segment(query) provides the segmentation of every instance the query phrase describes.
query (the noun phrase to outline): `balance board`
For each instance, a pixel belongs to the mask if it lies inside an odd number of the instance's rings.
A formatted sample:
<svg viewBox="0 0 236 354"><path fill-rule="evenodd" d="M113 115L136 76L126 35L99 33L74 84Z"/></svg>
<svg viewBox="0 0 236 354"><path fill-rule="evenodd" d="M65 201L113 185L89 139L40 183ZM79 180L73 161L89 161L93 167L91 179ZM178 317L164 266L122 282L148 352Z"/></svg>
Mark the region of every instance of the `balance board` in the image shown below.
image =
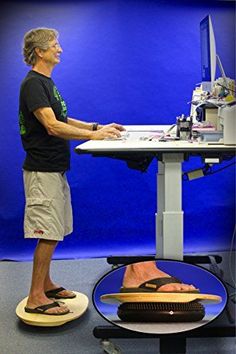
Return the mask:
<svg viewBox="0 0 236 354"><path fill-rule="evenodd" d="M117 314L120 319L125 322L194 322L202 320L205 315L205 309L201 302L216 303L221 302L221 297L216 295L193 293L172 293L165 292L160 293L156 292L152 293L147 293L125 293L105 294L100 297L101 301L113 304L119 303Z"/></svg>
<svg viewBox="0 0 236 354"><path fill-rule="evenodd" d="M86 295L75 291L73 291L76 295L76 297L72 299L62 299L57 301L63 302L70 310L69 314L63 315L54 315L56 316L51 315L37 314L27 313L24 309L26 305L28 297L24 298L16 307L16 313L17 317L21 319L25 323L32 326L51 327L64 325L66 323L74 320L80 317L84 314L88 307L89 301Z"/></svg>
<svg viewBox="0 0 236 354"><path fill-rule="evenodd" d="M206 303L218 303L222 301L221 297L217 295L207 294L194 293L168 292L158 292L148 293L142 292L144 293L121 293L105 294L100 297L100 300L103 302L113 304L117 303L134 302L162 302L167 303L172 302L176 303L178 302L182 303L194 301L203 301Z"/></svg>

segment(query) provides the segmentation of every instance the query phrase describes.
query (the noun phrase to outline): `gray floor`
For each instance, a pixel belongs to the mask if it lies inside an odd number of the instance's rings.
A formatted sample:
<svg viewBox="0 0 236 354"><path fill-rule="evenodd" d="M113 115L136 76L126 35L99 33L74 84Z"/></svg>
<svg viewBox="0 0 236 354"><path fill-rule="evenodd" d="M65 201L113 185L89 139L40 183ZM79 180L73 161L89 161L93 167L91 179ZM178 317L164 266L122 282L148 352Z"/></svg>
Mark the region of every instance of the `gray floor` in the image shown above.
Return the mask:
<svg viewBox="0 0 236 354"><path fill-rule="evenodd" d="M73 260L53 261L52 270L52 275L57 282L68 288L76 290L84 293L90 298L89 310L79 319L64 325L64 326L51 328L33 327L26 325L17 318L15 314L16 305L27 295L28 287L30 282L32 262L0 262L0 293L1 297L0 316L0 354L63 354L67 353L74 354L100 354L104 352L98 340L93 335L93 328L98 325L110 325L97 312L93 305L91 297L94 286L98 279L107 272L111 270L111 266L107 264L106 259L92 259L88 260ZM235 353L235 338L195 338L187 340L187 354L231 354ZM155 338L134 339L111 339L112 342L120 348L123 354L159 354L159 339Z"/></svg>

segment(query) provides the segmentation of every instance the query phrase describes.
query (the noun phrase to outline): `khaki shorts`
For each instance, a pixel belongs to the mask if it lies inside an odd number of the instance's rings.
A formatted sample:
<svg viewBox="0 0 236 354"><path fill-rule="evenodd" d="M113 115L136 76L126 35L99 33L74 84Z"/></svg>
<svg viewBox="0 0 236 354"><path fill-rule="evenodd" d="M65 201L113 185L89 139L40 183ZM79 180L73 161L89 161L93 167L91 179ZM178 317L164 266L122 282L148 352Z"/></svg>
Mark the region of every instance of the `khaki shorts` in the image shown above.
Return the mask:
<svg viewBox="0 0 236 354"><path fill-rule="evenodd" d="M28 171L24 170L23 179L24 177L24 185L26 201L24 223L24 230L25 238L32 238L62 241L64 237L73 231L72 211L71 202L70 189L65 174L58 172L42 172Z"/></svg>

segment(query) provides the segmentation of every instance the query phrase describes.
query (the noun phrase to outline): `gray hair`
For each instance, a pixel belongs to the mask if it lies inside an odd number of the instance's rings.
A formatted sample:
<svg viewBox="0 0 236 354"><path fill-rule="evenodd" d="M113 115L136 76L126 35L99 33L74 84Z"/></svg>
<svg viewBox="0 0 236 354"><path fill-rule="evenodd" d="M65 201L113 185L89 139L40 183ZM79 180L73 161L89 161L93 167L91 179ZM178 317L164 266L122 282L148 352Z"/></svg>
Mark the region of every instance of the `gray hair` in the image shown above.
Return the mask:
<svg viewBox="0 0 236 354"><path fill-rule="evenodd" d="M49 41L53 40L58 38L59 34L57 30L49 28L36 28L27 32L24 36L23 49L23 53L24 61L27 65L31 66L35 65L37 56L36 57L35 48L38 48L43 50L47 50L49 47Z"/></svg>

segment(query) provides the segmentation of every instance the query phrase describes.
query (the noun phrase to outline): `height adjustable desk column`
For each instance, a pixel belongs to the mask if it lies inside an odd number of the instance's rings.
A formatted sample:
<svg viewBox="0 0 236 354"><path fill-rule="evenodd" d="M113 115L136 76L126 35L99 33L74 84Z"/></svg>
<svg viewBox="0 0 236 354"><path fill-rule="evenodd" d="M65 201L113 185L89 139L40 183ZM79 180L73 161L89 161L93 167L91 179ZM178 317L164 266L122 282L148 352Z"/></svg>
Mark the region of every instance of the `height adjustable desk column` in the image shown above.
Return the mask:
<svg viewBox="0 0 236 354"><path fill-rule="evenodd" d="M156 254L158 258L174 259L179 260L183 260L183 222L182 199L182 164L184 157L182 153L164 153L162 157L162 161L158 161L157 184L157 203L156 224Z"/></svg>

